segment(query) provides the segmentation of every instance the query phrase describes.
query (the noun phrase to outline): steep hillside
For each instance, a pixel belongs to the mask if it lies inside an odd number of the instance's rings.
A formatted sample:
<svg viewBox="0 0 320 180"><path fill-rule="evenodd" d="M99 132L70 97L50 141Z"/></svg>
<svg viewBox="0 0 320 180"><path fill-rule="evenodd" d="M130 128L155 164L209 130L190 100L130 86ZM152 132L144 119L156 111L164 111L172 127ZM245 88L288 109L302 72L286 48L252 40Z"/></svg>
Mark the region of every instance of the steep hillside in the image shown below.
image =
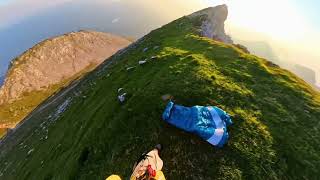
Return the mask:
<svg viewBox="0 0 320 180"><path fill-rule="evenodd" d="M105 33L89 31L81 31L67 34L43 41L24 53L20 56L11 62L4 84L0 90L0 129L8 128L12 128L38 105L44 100L63 86L67 85L70 81L93 69L107 58L114 54L118 50L127 46L131 43L124 38ZM1 129L0 134L1 137Z"/></svg>
<svg viewBox="0 0 320 180"><path fill-rule="evenodd" d="M162 143L165 148L161 155L164 161L164 173L169 180L186 179L318 179L320 166L319 125L320 109L320 94L315 91L301 79L263 59L246 53L234 46L200 36L202 22L207 22L207 16L199 16L183 17L152 32L124 50L119 52L82 79L75 82L47 100L32 113L0 143L0 179L12 180L27 179L103 179L112 174L118 174L126 180L130 175L133 163L140 154L158 143ZM230 140L224 148L218 149L194 136L171 126L161 120L161 115L166 105L160 97L167 94L174 96L175 102L186 106L199 105L216 105L224 109L232 115L234 123L230 128ZM128 93L124 103L119 103L117 98L119 87ZM147 63L138 66L138 61L148 59ZM204 10L214 11L221 6Z"/></svg>

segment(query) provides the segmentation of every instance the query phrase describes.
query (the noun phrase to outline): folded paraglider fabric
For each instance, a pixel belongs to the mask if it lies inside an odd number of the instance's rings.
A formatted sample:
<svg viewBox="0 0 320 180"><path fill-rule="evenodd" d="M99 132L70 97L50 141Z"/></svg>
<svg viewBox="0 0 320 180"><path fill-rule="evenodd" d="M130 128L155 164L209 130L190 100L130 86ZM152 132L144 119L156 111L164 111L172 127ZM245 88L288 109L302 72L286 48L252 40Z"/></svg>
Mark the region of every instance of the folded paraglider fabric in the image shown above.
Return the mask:
<svg viewBox="0 0 320 180"><path fill-rule="evenodd" d="M214 106L209 106L207 107L201 106L185 107L180 105L176 105L171 100L167 105L165 110L162 116L163 120L175 126L188 132L193 133L199 136L203 139L207 141L211 144L218 147L222 147L227 141L229 137L227 130L227 126L231 125L232 121L230 117L226 112L219 108Z"/></svg>

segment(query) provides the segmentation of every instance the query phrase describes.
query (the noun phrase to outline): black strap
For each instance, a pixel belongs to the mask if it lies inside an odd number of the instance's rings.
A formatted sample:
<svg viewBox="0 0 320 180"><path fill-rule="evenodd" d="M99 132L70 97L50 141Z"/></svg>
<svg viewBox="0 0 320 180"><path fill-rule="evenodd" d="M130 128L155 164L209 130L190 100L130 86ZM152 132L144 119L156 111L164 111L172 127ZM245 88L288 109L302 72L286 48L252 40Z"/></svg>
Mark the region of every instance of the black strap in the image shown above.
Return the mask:
<svg viewBox="0 0 320 180"><path fill-rule="evenodd" d="M146 153L143 153L138 159L136 162L136 166L137 165L143 160L146 160L148 157L152 157L150 156Z"/></svg>

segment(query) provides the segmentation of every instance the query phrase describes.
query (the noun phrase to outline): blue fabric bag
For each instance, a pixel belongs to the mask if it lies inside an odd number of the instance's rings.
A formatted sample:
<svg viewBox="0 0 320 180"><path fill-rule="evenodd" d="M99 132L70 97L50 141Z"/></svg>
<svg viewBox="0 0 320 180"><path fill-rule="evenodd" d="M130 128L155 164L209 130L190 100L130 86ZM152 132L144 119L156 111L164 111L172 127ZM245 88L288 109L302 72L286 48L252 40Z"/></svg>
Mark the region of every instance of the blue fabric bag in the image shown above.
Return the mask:
<svg viewBox="0 0 320 180"><path fill-rule="evenodd" d="M203 139L207 141L211 144L218 147L222 147L227 141L229 136L227 130L227 126L231 125L232 121L229 115L224 111L217 107L213 106L203 107L205 106L200 106L186 107L174 104L171 100L167 105L165 110L162 116L163 120L175 126L188 132L193 133L199 136Z"/></svg>

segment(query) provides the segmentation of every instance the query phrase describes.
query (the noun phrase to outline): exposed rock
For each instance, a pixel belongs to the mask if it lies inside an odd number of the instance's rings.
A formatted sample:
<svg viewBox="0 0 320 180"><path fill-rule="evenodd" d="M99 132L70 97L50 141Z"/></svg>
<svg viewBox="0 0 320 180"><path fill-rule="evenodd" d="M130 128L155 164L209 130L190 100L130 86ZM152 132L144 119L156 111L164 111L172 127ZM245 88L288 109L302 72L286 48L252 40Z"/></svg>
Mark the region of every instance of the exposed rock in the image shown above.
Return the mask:
<svg viewBox="0 0 320 180"><path fill-rule="evenodd" d="M121 103L125 102L127 93L122 91L124 91L124 88L119 88L118 91L118 95L119 93L118 98L119 102Z"/></svg>
<svg viewBox="0 0 320 180"><path fill-rule="evenodd" d="M130 66L132 67L127 67L127 69L125 70L129 71L133 70L135 67L136 66Z"/></svg>
<svg viewBox="0 0 320 180"><path fill-rule="evenodd" d="M119 94L122 90L125 90L123 88L119 88L118 91Z"/></svg>
<svg viewBox="0 0 320 180"><path fill-rule="evenodd" d="M119 94L118 98L121 103L123 103L125 101L127 93L124 93L120 95Z"/></svg>
<svg viewBox="0 0 320 180"><path fill-rule="evenodd" d="M244 52L250 54L250 52L247 47L241 44L235 44L233 45L240 49Z"/></svg>
<svg viewBox="0 0 320 180"><path fill-rule="evenodd" d="M32 150L29 150L27 154L28 156L32 154L31 153L35 150L34 149L30 149Z"/></svg>
<svg viewBox="0 0 320 180"><path fill-rule="evenodd" d="M4 84L0 90L0 105L6 102L11 102L18 99L26 92L42 90L48 87L48 86L56 84L81 72L86 68L94 68L116 52L121 49L129 45L130 43L127 39L117 36L105 33L89 31L82 31L78 32L74 32L50 39L42 42L27 51L13 61L12 62L7 74Z"/></svg>
<svg viewBox="0 0 320 180"><path fill-rule="evenodd" d="M55 112L54 113L52 117L54 117L50 120L52 121L56 121L60 116L60 114L62 114L68 107L72 100L72 98L70 97L67 99L60 105L59 106Z"/></svg>
<svg viewBox="0 0 320 180"><path fill-rule="evenodd" d="M214 7L210 7L208 8L189 15L189 17L197 17L201 16L205 18L203 20L202 18L201 31L201 35L210 38L226 43L231 44L233 43L232 39L227 35L226 35L224 27L224 23L227 18L228 14L228 7L225 5L221 5Z"/></svg>
<svg viewBox="0 0 320 180"><path fill-rule="evenodd" d="M270 67L278 67L279 69L279 65L276 64L271 61L267 61L266 65Z"/></svg>
<svg viewBox="0 0 320 180"><path fill-rule="evenodd" d="M138 62L140 66L141 65L142 65L146 63L148 61L145 60L140 61Z"/></svg>
<svg viewBox="0 0 320 180"><path fill-rule="evenodd" d="M143 53L144 52L148 51L149 48L147 47L143 49Z"/></svg>

